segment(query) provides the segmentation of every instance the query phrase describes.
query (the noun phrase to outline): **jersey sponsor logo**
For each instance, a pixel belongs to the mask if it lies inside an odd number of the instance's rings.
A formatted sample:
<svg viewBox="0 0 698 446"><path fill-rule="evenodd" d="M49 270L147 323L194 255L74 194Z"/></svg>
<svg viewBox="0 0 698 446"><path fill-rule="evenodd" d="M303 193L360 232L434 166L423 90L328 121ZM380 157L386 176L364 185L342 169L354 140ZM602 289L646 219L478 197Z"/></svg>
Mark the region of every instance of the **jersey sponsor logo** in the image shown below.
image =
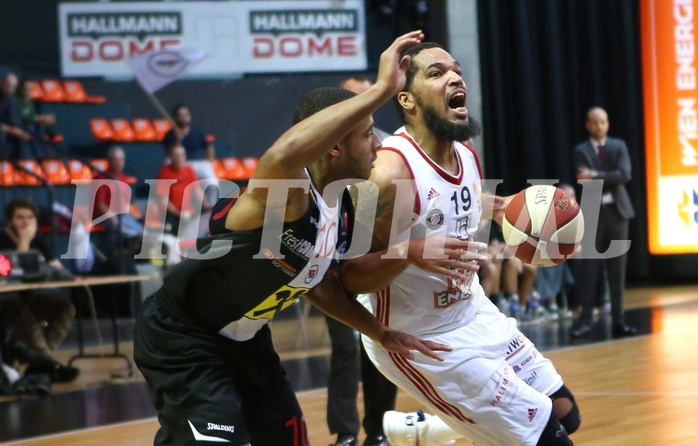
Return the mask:
<svg viewBox="0 0 698 446"><path fill-rule="evenodd" d="M529 422L532 422L535 417L537 413L538 409L534 408L535 409L528 409L528 418Z"/></svg>
<svg viewBox="0 0 698 446"><path fill-rule="evenodd" d="M431 230L435 230L442 226L445 220L443 212L439 209L434 209L427 214L426 222L426 226Z"/></svg>
<svg viewBox="0 0 698 446"><path fill-rule="evenodd" d="M245 314L245 316L253 320L264 319L271 319L278 313L291 305L302 295L309 291L309 288L303 287L292 287L288 285L284 285L254 308Z"/></svg>
<svg viewBox="0 0 698 446"><path fill-rule="evenodd" d="M316 277L319 270L319 269L318 265L314 265L312 266L311 266L305 279L305 283L308 284Z"/></svg>
<svg viewBox="0 0 698 446"><path fill-rule="evenodd" d="M284 273L291 277L295 277L297 273L298 269L285 262L283 259L277 258L276 259L274 255L269 249L265 248L261 251L263 251L264 256L271 260L273 265Z"/></svg>
<svg viewBox="0 0 698 446"><path fill-rule="evenodd" d="M537 377L537 371L534 370L529 376L521 378L523 382L530 386L536 381Z"/></svg>
<svg viewBox="0 0 698 446"><path fill-rule="evenodd" d="M524 333L519 332L514 339L511 340L508 346L506 353L506 358L507 360L516 353L522 349L527 345L527 338L522 334Z"/></svg>
<svg viewBox="0 0 698 446"><path fill-rule="evenodd" d="M515 381L511 379L510 372L510 368L506 367L502 369L502 374L495 374L492 379L497 381L498 385L494 396L490 402L490 406L496 406L506 400L510 399L511 395L515 393Z"/></svg>
<svg viewBox="0 0 698 446"><path fill-rule="evenodd" d="M468 230L469 216L466 216L461 218L456 221L456 237L461 240L467 240L470 235Z"/></svg>
<svg viewBox="0 0 698 446"><path fill-rule="evenodd" d="M281 234L281 242L289 249L299 255L307 259L309 258L314 251L315 247L314 243L303 238L297 237L291 229L288 229Z"/></svg>

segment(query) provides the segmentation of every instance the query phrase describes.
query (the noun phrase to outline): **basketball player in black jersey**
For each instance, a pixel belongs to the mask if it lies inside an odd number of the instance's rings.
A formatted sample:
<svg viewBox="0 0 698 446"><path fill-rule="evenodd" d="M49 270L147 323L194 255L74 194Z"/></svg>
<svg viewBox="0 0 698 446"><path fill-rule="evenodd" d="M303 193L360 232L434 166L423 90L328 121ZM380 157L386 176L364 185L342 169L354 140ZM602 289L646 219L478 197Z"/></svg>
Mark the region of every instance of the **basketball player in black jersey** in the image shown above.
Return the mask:
<svg viewBox="0 0 698 446"><path fill-rule="evenodd" d="M165 278L163 287L145 301L137 315L134 358L152 391L160 425L154 444L197 444L201 442L225 442L232 445L307 445L307 432L302 412L273 347L268 321L303 294L321 310L358 330L390 350L411 359L413 349L439 360L438 351L448 351L449 347L388 329L344 291L334 273L338 255L347 251L353 229L353 205L341 186L328 194L324 187L342 179L367 179L380 142L373 132L372 112L403 88L408 61L399 57L400 52L421 42L423 34L419 30L399 37L381 56L377 82L360 96L337 88L315 90L306 97L295 115L301 121L280 137L262 157L249 185L234 199L223 200L214 208L211 236L198 240L198 255L175 266Z"/></svg>

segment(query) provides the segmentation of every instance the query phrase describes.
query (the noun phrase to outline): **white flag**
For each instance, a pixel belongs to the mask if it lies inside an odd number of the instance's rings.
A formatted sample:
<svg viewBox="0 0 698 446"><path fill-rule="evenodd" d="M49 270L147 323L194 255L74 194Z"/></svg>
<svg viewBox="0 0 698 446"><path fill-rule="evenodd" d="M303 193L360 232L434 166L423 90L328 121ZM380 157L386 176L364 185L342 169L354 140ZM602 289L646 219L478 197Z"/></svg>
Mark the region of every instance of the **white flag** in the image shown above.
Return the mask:
<svg viewBox="0 0 698 446"><path fill-rule="evenodd" d="M135 55L131 57L127 61L136 78L144 90L149 93L153 93L172 82L191 69L205 57L204 51L192 45L184 45L175 47L168 47L164 49Z"/></svg>

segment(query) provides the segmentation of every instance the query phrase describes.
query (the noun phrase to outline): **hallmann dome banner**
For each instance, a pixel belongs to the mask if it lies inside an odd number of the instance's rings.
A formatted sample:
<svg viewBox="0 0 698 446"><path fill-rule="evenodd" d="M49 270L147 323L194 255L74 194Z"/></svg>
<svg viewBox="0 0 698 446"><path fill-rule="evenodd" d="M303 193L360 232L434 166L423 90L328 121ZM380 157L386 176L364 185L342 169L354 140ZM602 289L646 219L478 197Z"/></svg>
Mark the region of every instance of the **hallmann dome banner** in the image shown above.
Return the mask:
<svg viewBox="0 0 698 446"><path fill-rule="evenodd" d="M206 54L206 58L188 73L188 77L223 77L249 73L336 71L359 71L367 68L365 36L364 2L360 0L270 1L258 0L226 2L121 2L99 3L60 3L59 8L59 26L62 75L66 77L102 76L107 77L132 76L127 60L140 54L193 44Z"/></svg>

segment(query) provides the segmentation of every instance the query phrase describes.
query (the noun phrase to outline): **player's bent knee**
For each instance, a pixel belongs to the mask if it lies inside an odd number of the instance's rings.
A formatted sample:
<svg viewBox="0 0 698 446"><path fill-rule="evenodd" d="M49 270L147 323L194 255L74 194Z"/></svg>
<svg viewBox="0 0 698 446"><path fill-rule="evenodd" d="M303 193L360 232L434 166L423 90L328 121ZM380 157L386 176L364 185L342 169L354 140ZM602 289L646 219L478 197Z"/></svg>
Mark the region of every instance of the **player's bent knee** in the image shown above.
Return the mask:
<svg viewBox="0 0 698 446"><path fill-rule="evenodd" d="M573 446L573 444L562 424L558 421L554 412L551 412L551 415L536 445L537 446Z"/></svg>
<svg viewBox="0 0 698 446"><path fill-rule="evenodd" d="M551 397L554 401L563 398L568 399L571 403L571 407L566 414L561 416L558 413L558 418L560 422L565 428L569 435L578 430L581 423L581 415L577 404L572 394L567 387L563 385L559 390L554 393Z"/></svg>

